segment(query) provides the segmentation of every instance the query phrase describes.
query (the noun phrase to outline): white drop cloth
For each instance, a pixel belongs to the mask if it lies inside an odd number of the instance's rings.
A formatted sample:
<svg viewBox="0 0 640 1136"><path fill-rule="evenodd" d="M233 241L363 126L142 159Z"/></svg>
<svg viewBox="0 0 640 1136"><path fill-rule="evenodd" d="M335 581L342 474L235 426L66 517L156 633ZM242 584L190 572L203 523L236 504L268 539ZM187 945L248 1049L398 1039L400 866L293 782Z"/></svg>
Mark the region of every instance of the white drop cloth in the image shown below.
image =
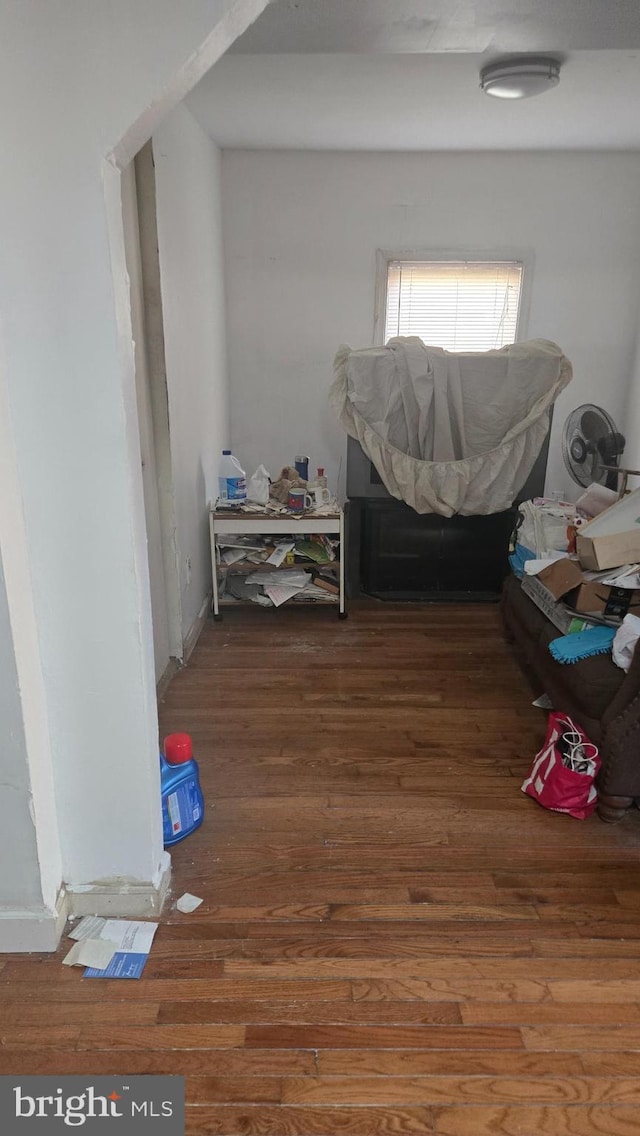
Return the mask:
<svg viewBox="0 0 640 1136"><path fill-rule="evenodd" d="M389 494L410 504L418 513L461 514L490 514L509 508L532 469L544 441L549 426L549 408L572 377L571 365L558 346L546 340L533 340L486 352L453 353L427 345L416 337L390 339L388 346L354 351L343 345L336 354L330 401L348 434L357 439L377 470Z"/></svg>

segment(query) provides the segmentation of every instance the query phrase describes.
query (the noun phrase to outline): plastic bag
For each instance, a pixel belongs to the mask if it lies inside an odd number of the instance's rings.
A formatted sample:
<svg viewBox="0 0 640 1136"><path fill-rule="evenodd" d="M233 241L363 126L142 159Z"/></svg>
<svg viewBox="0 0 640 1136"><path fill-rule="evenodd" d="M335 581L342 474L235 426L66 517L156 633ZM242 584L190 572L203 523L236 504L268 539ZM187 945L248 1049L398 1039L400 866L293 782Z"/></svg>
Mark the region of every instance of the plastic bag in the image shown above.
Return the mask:
<svg viewBox="0 0 640 1136"><path fill-rule="evenodd" d="M568 814L578 819L584 819L593 813L597 802L597 793L594 782L601 764L597 748L587 737L579 726L565 714L553 710L549 715L544 745L534 759L530 773L521 786L523 792L548 809Z"/></svg>
<svg viewBox="0 0 640 1136"><path fill-rule="evenodd" d="M625 671L629 670L640 635L640 617L627 613L616 633L612 647L612 657L615 664Z"/></svg>
<svg viewBox="0 0 640 1136"><path fill-rule="evenodd" d="M536 499L520 503L516 534L517 541L537 557L545 557L552 551L570 551L572 535L569 531L575 517L575 505L567 503L541 499Z"/></svg>
<svg viewBox="0 0 640 1136"><path fill-rule="evenodd" d="M269 498L270 480L269 473L263 465L260 465L249 480L247 484L247 500L264 505L268 504Z"/></svg>

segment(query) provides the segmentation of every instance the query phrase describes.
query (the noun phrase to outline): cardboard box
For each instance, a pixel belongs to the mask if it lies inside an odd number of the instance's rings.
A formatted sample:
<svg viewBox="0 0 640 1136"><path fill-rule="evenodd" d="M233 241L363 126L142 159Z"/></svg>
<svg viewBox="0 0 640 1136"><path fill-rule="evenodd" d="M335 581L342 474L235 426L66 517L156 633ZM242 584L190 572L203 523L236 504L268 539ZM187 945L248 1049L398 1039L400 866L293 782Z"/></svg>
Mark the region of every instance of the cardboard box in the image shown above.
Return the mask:
<svg viewBox="0 0 640 1136"><path fill-rule="evenodd" d="M571 600L574 609L583 613L592 613L622 620L627 613L640 614L640 591L609 586L595 581L585 581L578 588Z"/></svg>
<svg viewBox="0 0 640 1136"><path fill-rule="evenodd" d="M554 599L558 600L568 592L583 582L583 575L579 564L574 560L564 558L556 561L540 571L536 577L552 595Z"/></svg>
<svg viewBox="0 0 640 1136"><path fill-rule="evenodd" d="M578 530L576 545L579 561L585 569L598 570L613 568L640 561L640 489L625 496Z"/></svg>
<svg viewBox="0 0 640 1136"><path fill-rule="evenodd" d="M553 624L557 627L561 634L567 634L582 630L586 627L591 625L587 619L582 619L569 612L563 604L558 602L550 591L540 581L540 576L525 576L522 580L522 590Z"/></svg>

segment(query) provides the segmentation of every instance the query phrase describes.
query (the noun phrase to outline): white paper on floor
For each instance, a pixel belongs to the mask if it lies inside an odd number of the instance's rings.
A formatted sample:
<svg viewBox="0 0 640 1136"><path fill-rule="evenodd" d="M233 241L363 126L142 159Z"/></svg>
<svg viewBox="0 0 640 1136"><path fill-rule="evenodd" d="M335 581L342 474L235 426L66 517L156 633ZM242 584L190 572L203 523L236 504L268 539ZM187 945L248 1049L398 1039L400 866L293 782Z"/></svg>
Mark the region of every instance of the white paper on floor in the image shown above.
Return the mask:
<svg viewBox="0 0 640 1136"><path fill-rule="evenodd" d="M103 939L84 939L76 941L71 949L62 961L63 965L91 967L104 971L109 965L116 951L116 945Z"/></svg>
<svg viewBox="0 0 640 1136"><path fill-rule="evenodd" d="M104 967L92 963L88 964L84 974L85 978L119 978L136 979L141 977L158 924L154 922L130 920L104 919L94 916L85 916L68 935L79 943L98 940L107 943L112 949L111 959Z"/></svg>
<svg viewBox="0 0 640 1136"><path fill-rule="evenodd" d="M190 913L197 909L204 901L200 898L188 893L184 893L177 901L176 906L178 910L184 913Z"/></svg>
<svg viewBox="0 0 640 1136"><path fill-rule="evenodd" d="M95 916L85 916L79 922L75 928L69 933L68 937L78 941L86 939L99 939L102 931L106 923L106 919Z"/></svg>
<svg viewBox="0 0 640 1136"><path fill-rule="evenodd" d="M544 693L541 696L532 702L533 706L546 709L553 709L553 703L548 694Z"/></svg>

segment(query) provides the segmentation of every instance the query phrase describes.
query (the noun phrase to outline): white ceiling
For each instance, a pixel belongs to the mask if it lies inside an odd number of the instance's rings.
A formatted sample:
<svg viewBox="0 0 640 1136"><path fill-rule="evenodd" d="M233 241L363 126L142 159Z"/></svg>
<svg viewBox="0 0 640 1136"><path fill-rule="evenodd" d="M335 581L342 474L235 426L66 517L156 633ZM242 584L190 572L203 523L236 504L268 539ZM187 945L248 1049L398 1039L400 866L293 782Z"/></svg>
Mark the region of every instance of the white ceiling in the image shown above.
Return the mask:
<svg viewBox="0 0 640 1136"><path fill-rule="evenodd" d="M640 16L638 0L274 0L232 50L253 53L299 53L370 52L393 53L516 51L577 50L640 47Z"/></svg>
<svg viewBox="0 0 640 1136"><path fill-rule="evenodd" d="M563 149L640 149L640 0L322 0L274 0L256 22L190 94L187 104L213 139L224 148L251 148L376 150ZM562 60L560 86L538 97L515 102L488 98L479 89L479 68L501 55L547 52Z"/></svg>

